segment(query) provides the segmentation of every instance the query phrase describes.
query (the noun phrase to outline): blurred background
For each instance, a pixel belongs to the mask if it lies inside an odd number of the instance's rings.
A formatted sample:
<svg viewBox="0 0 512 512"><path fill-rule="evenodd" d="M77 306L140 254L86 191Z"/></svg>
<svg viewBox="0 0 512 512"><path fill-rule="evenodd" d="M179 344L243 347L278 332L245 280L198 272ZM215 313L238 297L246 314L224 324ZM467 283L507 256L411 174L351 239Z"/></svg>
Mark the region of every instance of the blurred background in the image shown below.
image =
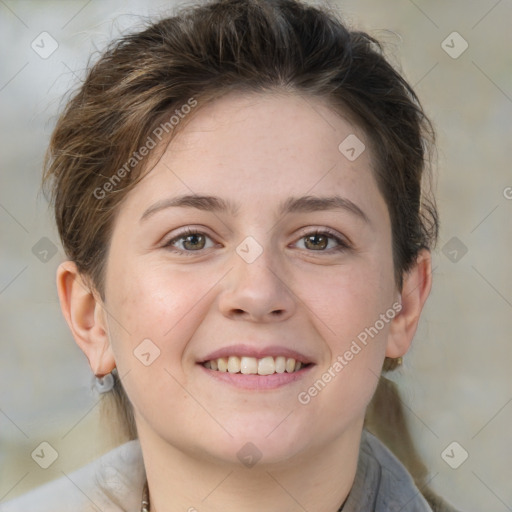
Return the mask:
<svg viewBox="0 0 512 512"><path fill-rule="evenodd" d="M437 128L439 157L436 184L441 220L441 240L434 256L434 287L412 348L392 378L399 384L414 438L431 474L430 486L463 511L512 511L512 443L510 426L512 421L512 262L512 175L511 162L512 90L512 2L505 0L464 1L460 0L352 0L324 2L352 25L367 31L387 45L388 54L414 87ZM60 312L55 284L55 271L64 257L48 206L39 190L43 155L64 94L80 82L91 53L102 50L113 37L142 25L144 18L168 12L182 2L105 0L29 1L0 0L0 104L1 108L0 243L0 503L80 467L112 447L107 427L98 421L99 397L93 390L88 362L76 345ZM36 462L42 443L50 443L55 461L46 470Z"/></svg>

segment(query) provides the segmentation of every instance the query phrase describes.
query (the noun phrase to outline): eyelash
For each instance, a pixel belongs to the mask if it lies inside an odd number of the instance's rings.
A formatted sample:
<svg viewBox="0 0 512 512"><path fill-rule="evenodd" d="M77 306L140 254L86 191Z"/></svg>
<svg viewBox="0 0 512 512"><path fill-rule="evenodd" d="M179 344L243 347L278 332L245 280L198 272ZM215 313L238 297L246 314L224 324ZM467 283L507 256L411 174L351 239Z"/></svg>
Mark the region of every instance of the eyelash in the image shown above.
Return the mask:
<svg viewBox="0 0 512 512"><path fill-rule="evenodd" d="M338 245L330 250L308 251L313 253L316 252L330 254L346 251L351 249L351 245L346 241L342 239L334 232L327 228L318 229L308 232L306 232L300 236L298 240L311 236L327 235L329 239L334 239ZM188 228L170 240L163 245L163 248L167 248L171 252L188 256L192 256L196 253L200 253L206 249L202 249L195 251L176 249L173 244L191 235L203 235L211 239L207 234L201 231Z"/></svg>

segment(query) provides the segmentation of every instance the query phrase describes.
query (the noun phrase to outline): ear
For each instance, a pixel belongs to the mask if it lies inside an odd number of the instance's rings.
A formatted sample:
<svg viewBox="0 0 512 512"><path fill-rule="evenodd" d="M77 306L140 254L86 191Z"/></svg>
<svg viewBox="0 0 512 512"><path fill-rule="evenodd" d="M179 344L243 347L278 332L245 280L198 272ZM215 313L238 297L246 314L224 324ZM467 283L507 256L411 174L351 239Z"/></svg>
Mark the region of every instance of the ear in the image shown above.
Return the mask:
<svg viewBox="0 0 512 512"><path fill-rule="evenodd" d="M396 358L404 355L409 349L417 328L419 321L421 312L430 292L432 283L431 268L431 253L426 249L422 249L419 253L414 265L404 276L403 285L401 293L401 309L391 322L386 351L386 356L392 358Z"/></svg>
<svg viewBox="0 0 512 512"><path fill-rule="evenodd" d="M76 264L71 261L65 261L59 265L57 272L57 288L62 312L77 344L87 357L90 366L95 375L102 376L110 372L115 366L115 361L109 340L107 323L104 309L100 300L95 296L78 271Z"/></svg>

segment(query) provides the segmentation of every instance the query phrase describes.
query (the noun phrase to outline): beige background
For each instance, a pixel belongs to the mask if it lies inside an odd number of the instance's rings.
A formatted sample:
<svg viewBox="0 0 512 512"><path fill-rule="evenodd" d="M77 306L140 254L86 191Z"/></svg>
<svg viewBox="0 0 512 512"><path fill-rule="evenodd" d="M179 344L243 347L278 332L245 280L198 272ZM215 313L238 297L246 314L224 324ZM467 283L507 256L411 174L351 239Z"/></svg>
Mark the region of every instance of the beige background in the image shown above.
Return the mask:
<svg viewBox="0 0 512 512"><path fill-rule="evenodd" d="M415 87L439 131L439 165L437 187L442 224L440 245L435 255L434 288L413 347L397 375L412 430L432 474L431 486L463 510L512 511L512 445L510 431L512 416L511 341L512 317L512 210L511 135L512 107L512 5L511 1L374 0L329 3L352 23L387 42L394 59L401 62L405 75ZM12 498L41 483L66 474L100 454L107 446L97 422L98 398L92 391L88 362L76 346L60 313L55 286L55 269L64 257L44 199L38 195L42 157L63 93L78 81L91 51L102 48L118 31L141 23L140 15L152 15L173 4L154 1L4 1L0 2L1 185L0 190L1 267L0 272L0 501ZM45 440L58 452L58 459L45 471L30 458L33 450ZM43 60L31 47L31 42L43 31L50 33L60 46L51 56ZM458 469L451 469L440 455L453 440L459 443L470 455ZM457 59L447 55L441 43L456 30L470 46ZM42 262L35 254L42 248L53 248L59 251ZM460 50L462 41L451 35L447 40L452 52Z"/></svg>

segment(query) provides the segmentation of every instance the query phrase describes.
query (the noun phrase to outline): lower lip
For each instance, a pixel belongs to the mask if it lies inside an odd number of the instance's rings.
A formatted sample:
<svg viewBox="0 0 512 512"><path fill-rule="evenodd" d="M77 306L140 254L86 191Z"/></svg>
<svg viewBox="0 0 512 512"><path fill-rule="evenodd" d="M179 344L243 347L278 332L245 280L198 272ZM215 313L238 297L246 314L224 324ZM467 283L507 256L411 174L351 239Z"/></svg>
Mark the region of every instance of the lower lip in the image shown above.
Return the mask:
<svg viewBox="0 0 512 512"><path fill-rule="evenodd" d="M209 376L222 382L228 383L238 388L250 390L266 390L275 389L294 382L304 377L313 366L312 364L292 373L285 372L283 373L276 373L269 375L263 376L255 374L247 374L223 372L206 368L201 364L197 365Z"/></svg>

